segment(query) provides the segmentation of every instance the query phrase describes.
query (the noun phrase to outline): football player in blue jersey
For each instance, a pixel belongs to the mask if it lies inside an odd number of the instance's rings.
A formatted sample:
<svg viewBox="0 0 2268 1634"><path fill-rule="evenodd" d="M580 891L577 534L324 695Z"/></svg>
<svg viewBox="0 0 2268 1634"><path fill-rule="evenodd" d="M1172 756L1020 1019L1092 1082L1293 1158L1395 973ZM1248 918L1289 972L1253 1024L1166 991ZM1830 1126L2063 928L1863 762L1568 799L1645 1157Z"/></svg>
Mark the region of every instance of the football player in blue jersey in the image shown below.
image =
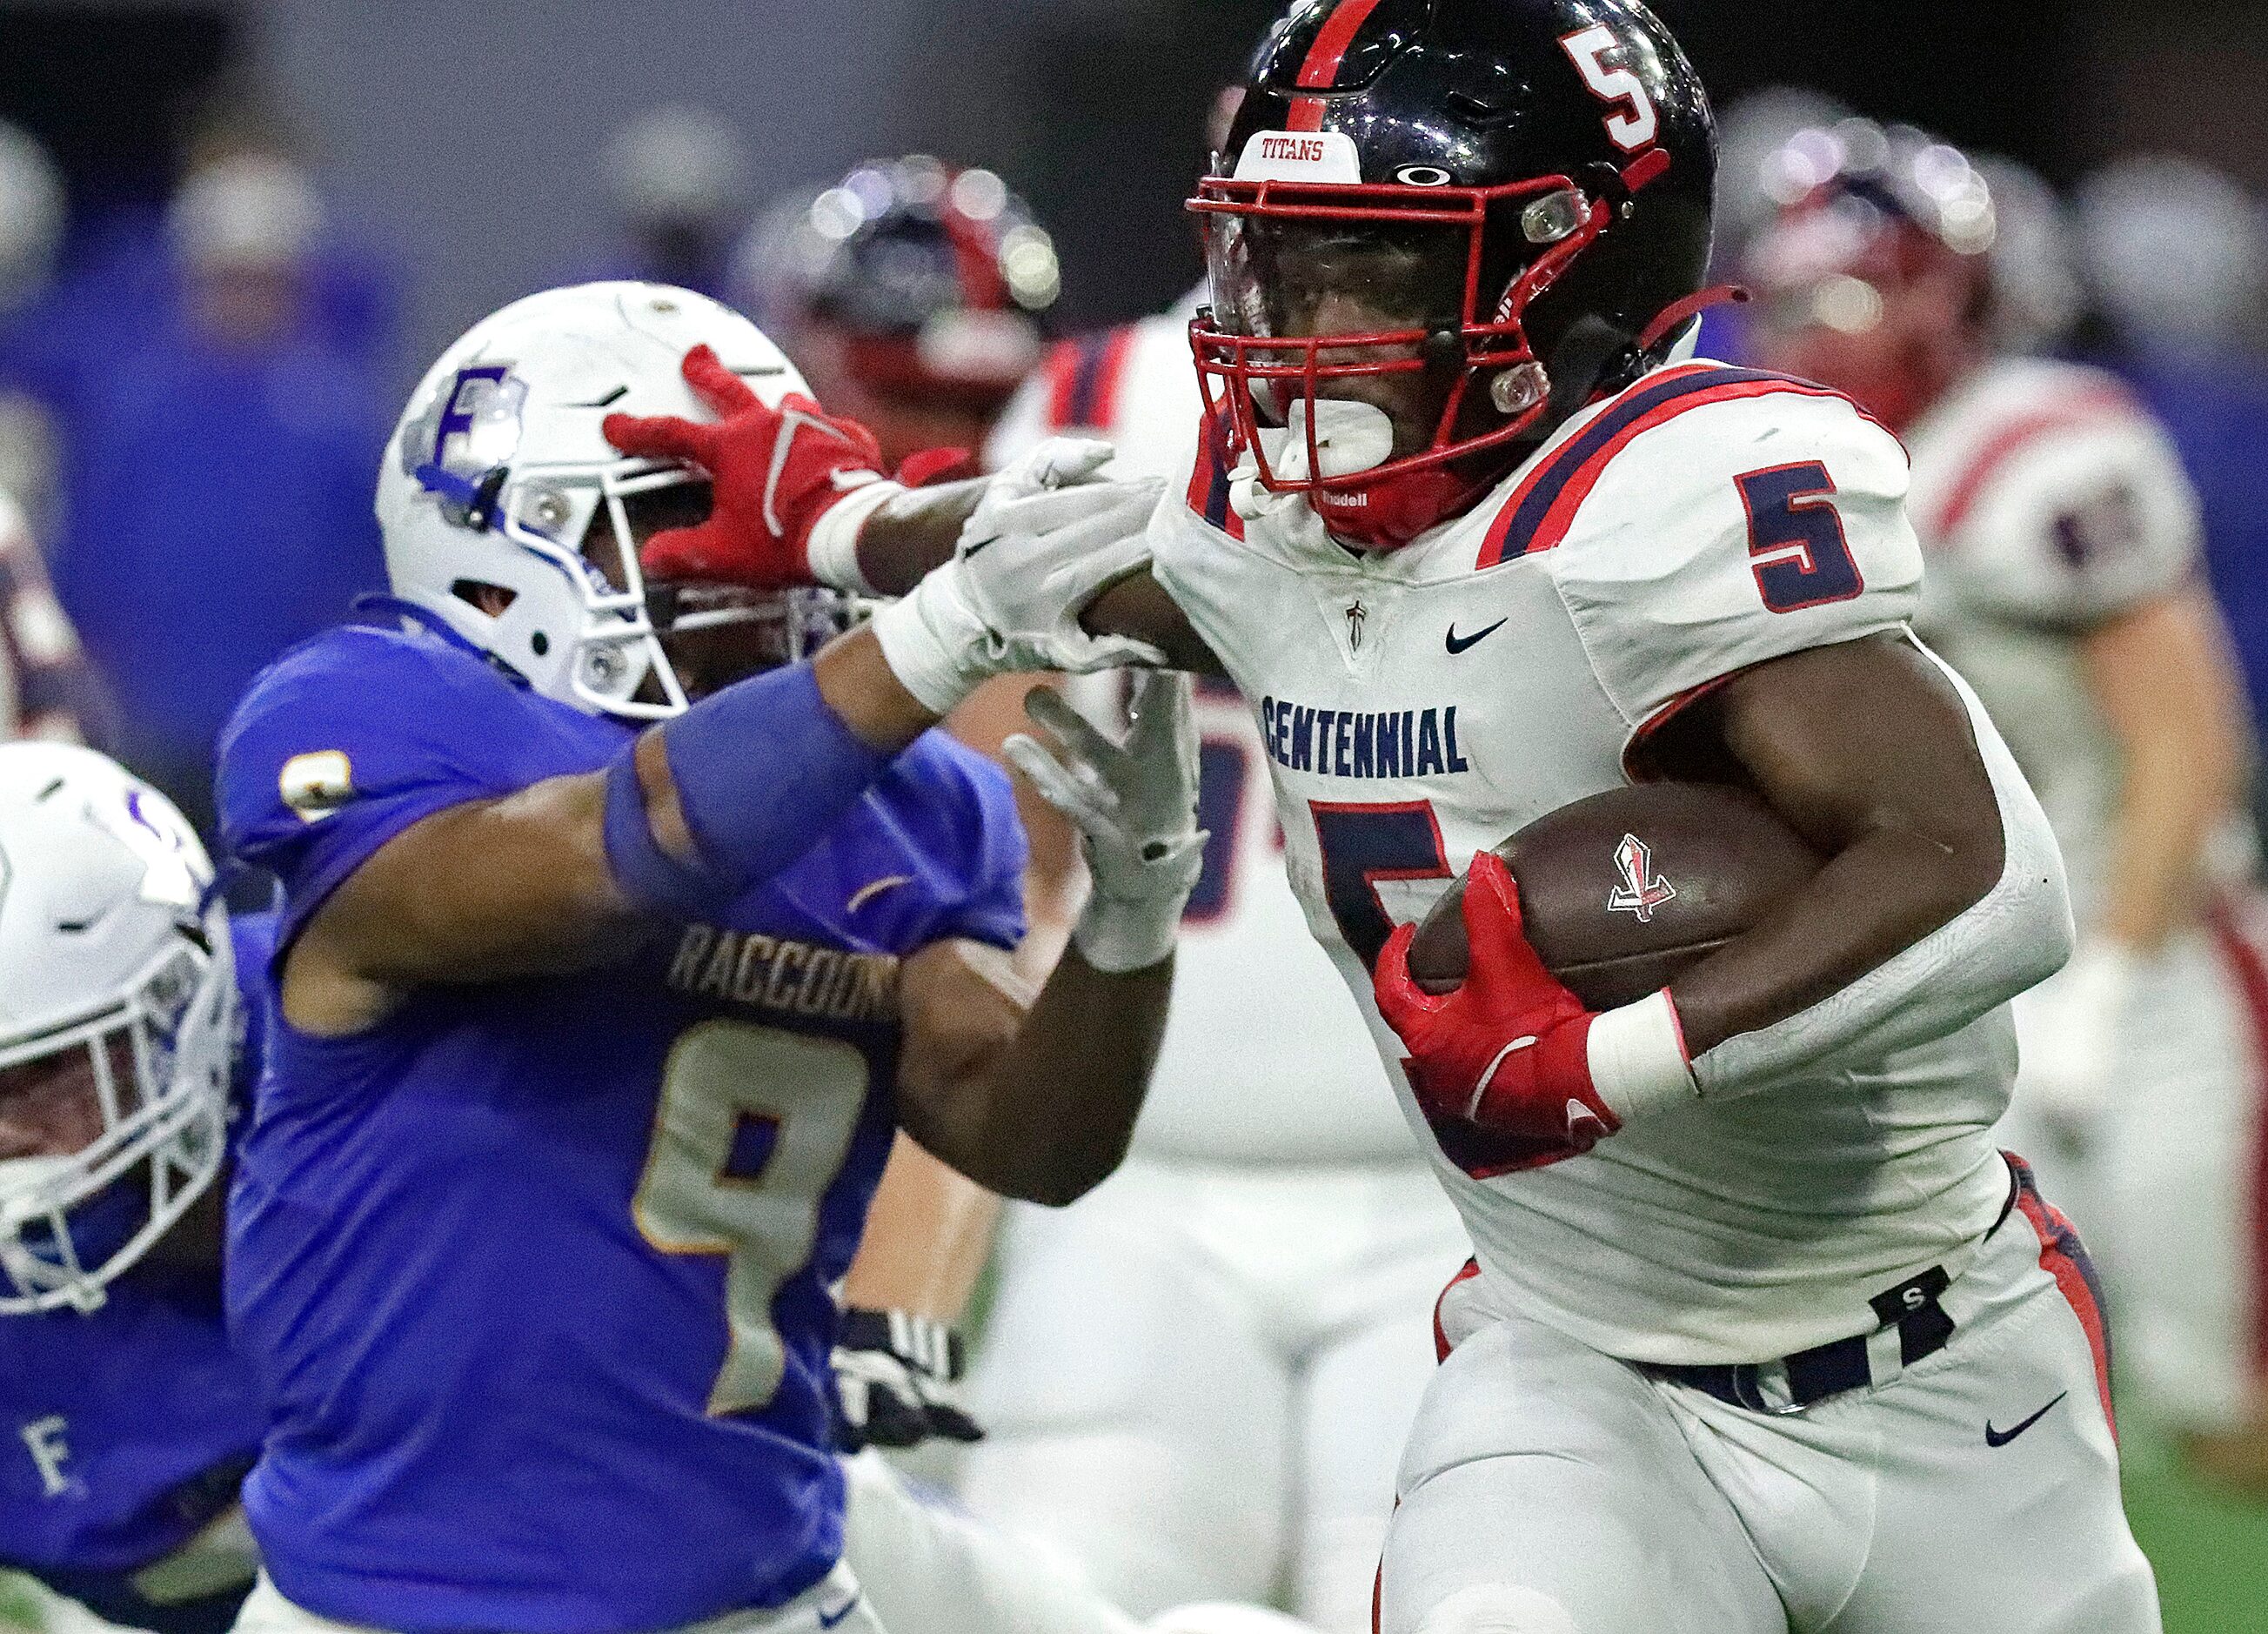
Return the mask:
<svg viewBox="0 0 2268 1634"><path fill-rule="evenodd" d="M976 503L961 591L850 632L845 598L648 582L638 559L651 533L707 513L700 433L733 403L781 408L758 508L774 527L865 522L891 498L857 429L824 416L759 331L710 300L659 286L613 283L534 296L475 327L428 373L387 450L378 501L400 629L341 629L293 651L260 678L222 738L218 781L228 849L282 882L270 1053L230 1199L228 1314L274 1417L243 1501L268 1571L237 1626L622 1634L639 1630L880 1630L841 1557L843 1484L827 1424L834 1297L895 1128L995 1191L1061 1204L1100 1182L1122 1156L1161 1026L1174 924L1198 868L1194 746L1179 685L1153 679L1123 747L1055 714L1056 749L1021 748L1084 828L1095 887L1067 955L1027 1011L1005 968L1020 929L1021 842L1005 777L928 730L954 696L1014 661L1086 670L1156 653L1080 633L1070 610L1138 566L1149 495L1091 483L1092 451L1056 450L990 483ZM602 434L610 414L674 424L677 450L625 457Z"/></svg>
<svg viewBox="0 0 2268 1634"><path fill-rule="evenodd" d="M236 1515L237 1484L257 1452L263 1422L251 1374L229 1351L222 1321L218 1178L225 1164L234 1041L247 1032L246 1060L258 1055L257 1007L240 1009L231 968L262 962L269 923L205 902L212 871L193 831L165 798L96 753L73 747L22 741L0 747L0 1560L112 1621L170 1634L214 1634L228 1626L253 1579L252 1548Z"/></svg>

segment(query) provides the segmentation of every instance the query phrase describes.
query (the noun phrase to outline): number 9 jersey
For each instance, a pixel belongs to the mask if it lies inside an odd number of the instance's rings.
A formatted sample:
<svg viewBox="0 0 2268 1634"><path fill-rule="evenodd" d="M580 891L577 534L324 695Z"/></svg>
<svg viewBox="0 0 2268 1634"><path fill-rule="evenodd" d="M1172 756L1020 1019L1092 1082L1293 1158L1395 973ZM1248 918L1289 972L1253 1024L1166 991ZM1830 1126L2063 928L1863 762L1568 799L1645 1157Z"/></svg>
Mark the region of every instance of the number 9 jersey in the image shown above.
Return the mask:
<svg viewBox="0 0 2268 1634"><path fill-rule="evenodd" d="M1313 929L1362 1004L1391 1070L1403 1052L1374 1010L1369 969L1394 924L1418 918L1472 857L1541 815L1636 776L1648 735L1685 703L1742 669L1793 651L1903 629L1917 602L1922 557L1904 512L1908 465L1897 441L1843 397L1784 377L1697 361L1656 370L1567 423L1480 505L1390 554L1357 554L1335 544L1302 495L1270 495L1212 439L1152 524L1155 571L1256 710L1287 839L1291 878ZM1521 1307L1597 1351L1661 1365L1735 1363L1797 1351L1876 1324L1862 1298L1979 1240L2005 1203L2008 1176L1987 1132L2005 1106L2014 1052L2004 1008L1933 1044L1693 1107L1630 1130L1589 1155L1530 1173L1509 1174L1477 1131L1434 1133L1405 1093L1403 1107L1471 1232L1483 1268ZM2028 799L1989 723L1970 700L1978 745ZM1698 1064L1704 1082L1742 1046L1737 1039ZM1601 909L1620 876L1600 857Z"/></svg>
<svg viewBox="0 0 2268 1634"><path fill-rule="evenodd" d="M824 1578L840 1555L843 1484L828 1430L835 1300L893 1136L899 959L946 938L1012 946L1020 936L1023 842L1005 777L935 735L905 752L847 818L784 874L698 924L655 924L580 975L414 990L381 1023L341 1039L310 1037L277 1019L231 1204L227 1292L232 1333L259 1375L274 1424L243 1498L270 1577L291 1603L332 1621L402 1630L509 1628L535 1634L620 1634L786 1603ZM431 813L608 764L631 729L533 694L446 637L344 629L295 650L261 678L223 737L219 784L228 849L284 883L279 947L387 841Z"/></svg>

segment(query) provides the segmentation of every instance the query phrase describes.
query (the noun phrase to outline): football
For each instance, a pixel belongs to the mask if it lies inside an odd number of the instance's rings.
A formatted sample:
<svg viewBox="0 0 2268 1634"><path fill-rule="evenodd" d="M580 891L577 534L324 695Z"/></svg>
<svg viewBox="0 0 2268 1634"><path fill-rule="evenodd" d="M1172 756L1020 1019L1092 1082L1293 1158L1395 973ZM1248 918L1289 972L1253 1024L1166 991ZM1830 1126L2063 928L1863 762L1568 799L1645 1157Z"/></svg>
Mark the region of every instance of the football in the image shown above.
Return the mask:
<svg viewBox="0 0 2268 1634"><path fill-rule="evenodd" d="M1592 1009L1602 1010L1644 998L1689 965L1760 922L1817 873L1822 859L1758 799L1735 787L1659 782L1614 790L1569 805L1531 823L1497 848L1518 884L1527 937L1550 969ZM1411 974L1428 992L1449 991L1465 977L1468 957L1462 880L1447 893L1421 924L1410 954Z"/></svg>

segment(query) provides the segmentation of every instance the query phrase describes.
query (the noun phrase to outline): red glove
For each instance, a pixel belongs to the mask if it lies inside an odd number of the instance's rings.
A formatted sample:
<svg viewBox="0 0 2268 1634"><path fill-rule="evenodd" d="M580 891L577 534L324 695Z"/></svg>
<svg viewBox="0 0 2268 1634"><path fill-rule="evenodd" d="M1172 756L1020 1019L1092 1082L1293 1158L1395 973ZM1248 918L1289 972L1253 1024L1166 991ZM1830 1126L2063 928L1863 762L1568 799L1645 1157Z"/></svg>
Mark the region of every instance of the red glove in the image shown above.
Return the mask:
<svg viewBox="0 0 2268 1634"><path fill-rule="evenodd" d="M640 550L641 567L659 579L693 579L766 589L815 584L807 552L811 532L821 517L849 492L882 477L880 450L872 433L856 421L828 416L810 398L791 393L776 409L768 406L703 343L687 354L681 372L696 394L719 416L717 423L701 423L673 416L608 416L601 425L606 438L626 455L685 462L707 471L715 487L711 519L696 526L659 532Z"/></svg>
<svg viewBox="0 0 2268 1634"><path fill-rule="evenodd" d="M1524 937L1516 884L1501 857L1483 851L1469 870L1462 911L1469 939L1469 973L1462 986L1447 995L1428 995L1411 978L1407 960L1417 926L1402 924L1386 943L1375 972L1375 995L1383 1017L1412 1053L1406 1067L1417 1099L1431 1117L1538 1144L1534 1157L1499 1167L1533 1168L1584 1152L1623 1125L1593 1084L1588 1057L1588 1035L1598 1017L1552 975Z"/></svg>

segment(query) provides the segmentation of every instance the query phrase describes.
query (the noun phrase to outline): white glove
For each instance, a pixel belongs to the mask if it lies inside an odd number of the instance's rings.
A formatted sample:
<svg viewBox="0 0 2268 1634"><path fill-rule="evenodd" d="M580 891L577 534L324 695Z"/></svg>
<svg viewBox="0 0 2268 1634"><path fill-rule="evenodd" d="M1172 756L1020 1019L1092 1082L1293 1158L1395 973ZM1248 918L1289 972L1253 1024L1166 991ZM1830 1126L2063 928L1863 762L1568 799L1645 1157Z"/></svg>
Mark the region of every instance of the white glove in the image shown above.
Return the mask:
<svg viewBox="0 0 2268 1634"><path fill-rule="evenodd" d="M1054 751L1026 735L1009 737L1003 751L1047 802L1080 830L1093 888L1071 936L1083 958L1098 972L1122 973L1148 968L1171 953L1183 909L1200 876L1207 834L1196 826L1199 753L1187 676L1145 672L1137 675L1130 713L1133 722L1124 744L1113 743L1052 689L1035 689L1026 706L1030 718L1048 730L1061 746Z"/></svg>
<svg viewBox="0 0 2268 1634"><path fill-rule="evenodd" d="M1109 444L1057 438L1041 445L1012 469L993 478L962 531L956 555L873 622L886 659L906 688L933 713L946 714L977 686L1000 673L1040 671L1080 673L1125 666L1163 667L1165 654L1138 639L1090 637L1079 625L1079 615L1104 589L1141 570L1151 560L1145 537L1164 485L1157 480L1124 483L1097 480L1096 473L1114 456Z"/></svg>
<svg viewBox="0 0 2268 1634"><path fill-rule="evenodd" d="M2082 945L2064 969L2016 1001L2021 1057L2015 1093L2029 1113L2069 1147L2082 1147L2092 1137L2110 1097L2117 1041L2136 979L2138 959L2130 949L2108 940Z"/></svg>

